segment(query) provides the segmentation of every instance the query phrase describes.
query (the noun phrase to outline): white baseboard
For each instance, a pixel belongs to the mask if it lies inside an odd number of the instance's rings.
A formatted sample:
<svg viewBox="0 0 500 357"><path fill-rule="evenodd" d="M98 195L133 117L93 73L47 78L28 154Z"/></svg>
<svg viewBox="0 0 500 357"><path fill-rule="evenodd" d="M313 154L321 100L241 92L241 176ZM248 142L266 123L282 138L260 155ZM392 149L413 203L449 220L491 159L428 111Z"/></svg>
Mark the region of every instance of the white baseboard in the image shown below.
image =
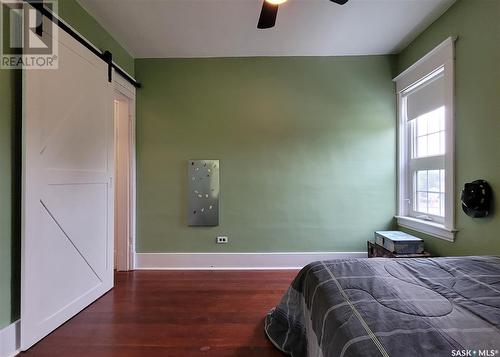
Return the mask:
<svg viewBox="0 0 500 357"><path fill-rule="evenodd" d="M367 258L367 252L282 252L280 253L136 253L135 258L135 269L142 270L253 270L288 269L299 269L314 261L335 259L342 258Z"/></svg>
<svg viewBox="0 0 500 357"><path fill-rule="evenodd" d="M19 353L20 341L20 322L19 320L15 322L0 330L0 357L11 357L15 356Z"/></svg>

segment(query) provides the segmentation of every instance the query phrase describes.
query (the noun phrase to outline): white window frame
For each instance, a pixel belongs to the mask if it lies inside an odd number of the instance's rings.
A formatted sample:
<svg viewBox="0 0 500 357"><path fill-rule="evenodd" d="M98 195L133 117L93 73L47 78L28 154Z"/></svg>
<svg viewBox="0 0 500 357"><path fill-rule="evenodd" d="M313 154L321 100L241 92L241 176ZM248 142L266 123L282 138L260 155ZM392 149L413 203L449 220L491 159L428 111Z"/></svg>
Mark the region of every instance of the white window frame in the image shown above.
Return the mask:
<svg viewBox="0 0 500 357"><path fill-rule="evenodd" d="M407 228L449 241L454 241L456 232L455 225L455 186L454 163L454 59L454 43L457 37L449 37L402 73L395 78L398 110L398 212L396 216L398 225ZM408 165L410 150L410 126L406 119L403 96L405 90L441 68L443 68L445 94L444 99L445 103L445 151L444 158L445 180L445 216L443 222L430 221L410 216L410 211L412 206L413 186Z"/></svg>

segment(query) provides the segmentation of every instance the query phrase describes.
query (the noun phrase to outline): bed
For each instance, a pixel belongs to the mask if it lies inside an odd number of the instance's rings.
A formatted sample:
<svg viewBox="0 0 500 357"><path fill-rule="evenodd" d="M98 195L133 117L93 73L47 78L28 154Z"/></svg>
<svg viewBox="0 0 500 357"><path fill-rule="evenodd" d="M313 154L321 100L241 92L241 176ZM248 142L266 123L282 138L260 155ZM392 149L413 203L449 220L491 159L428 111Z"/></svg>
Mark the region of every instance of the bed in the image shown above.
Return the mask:
<svg viewBox="0 0 500 357"><path fill-rule="evenodd" d="M499 356L500 344L500 257L449 257L445 258L399 259L376 258L368 259L342 259L312 263L302 269L294 280L277 307L269 312L265 320L265 332L272 343L280 350L295 357L304 356L466 356Z"/></svg>

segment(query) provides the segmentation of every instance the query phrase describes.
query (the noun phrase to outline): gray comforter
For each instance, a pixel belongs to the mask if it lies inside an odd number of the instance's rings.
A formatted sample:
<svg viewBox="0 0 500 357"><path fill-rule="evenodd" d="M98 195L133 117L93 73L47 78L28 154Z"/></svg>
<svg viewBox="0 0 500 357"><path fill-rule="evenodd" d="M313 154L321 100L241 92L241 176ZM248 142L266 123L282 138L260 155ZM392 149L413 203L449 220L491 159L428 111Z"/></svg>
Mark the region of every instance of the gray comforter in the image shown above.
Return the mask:
<svg viewBox="0 0 500 357"><path fill-rule="evenodd" d="M343 259L312 263L301 270L277 307L268 313L265 322L265 330L269 338L278 349L293 356L440 356L499 356L500 344L500 257L455 257L451 258L405 259L374 258L370 259Z"/></svg>

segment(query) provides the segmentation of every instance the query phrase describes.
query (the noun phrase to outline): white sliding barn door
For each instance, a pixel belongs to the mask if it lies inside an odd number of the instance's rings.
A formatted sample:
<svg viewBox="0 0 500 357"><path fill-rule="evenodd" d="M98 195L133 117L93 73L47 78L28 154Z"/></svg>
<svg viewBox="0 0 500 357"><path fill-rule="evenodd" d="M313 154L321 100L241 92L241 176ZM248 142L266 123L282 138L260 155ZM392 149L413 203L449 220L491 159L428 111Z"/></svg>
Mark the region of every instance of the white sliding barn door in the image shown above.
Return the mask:
<svg viewBox="0 0 500 357"><path fill-rule="evenodd" d="M112 87L108 81L106 64L64 32L59 30L59 70L23 70L23 202L22 280L21 303L21 349L26 350L113 287L113 212L114 208L113 177L113 136Z"/></svg>

